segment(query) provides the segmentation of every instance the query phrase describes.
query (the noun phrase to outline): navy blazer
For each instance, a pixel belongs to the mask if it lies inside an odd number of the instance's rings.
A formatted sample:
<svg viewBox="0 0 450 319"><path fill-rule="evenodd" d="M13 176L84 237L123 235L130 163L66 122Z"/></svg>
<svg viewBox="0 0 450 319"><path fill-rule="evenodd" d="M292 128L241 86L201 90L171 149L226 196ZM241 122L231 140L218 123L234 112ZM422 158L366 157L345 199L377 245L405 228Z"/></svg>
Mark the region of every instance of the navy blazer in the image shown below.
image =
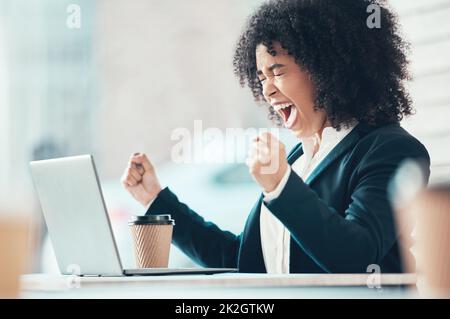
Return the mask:
<svg viewBox="0 0 450 319"><path fill-rule="evenodd" d="M167 188L163 189L149 208L146 214L169 213L175 220L173 243L196 262L206 267L237 267L239 272L258 273L266 273L262 250L260 232L260 210L263 203L287 228L291 233L290 252L290 273L365 273L369 264L378 264L384 273L393 273L402 272L402 267L393 212L388 197L388 183L401 162L407 158L419 159L426 163L428 180L430 159L426 148L398 124L391 124L380 127L374 127L360 123L337 145L304 181L292 170L284 188L278 198L264 204L261 195L250 212L243 232L238 235L222 230L214 224L205 220L183 203ZM302 145L298 144L289 154L288 161L291 165L303 153Z"/></svg>

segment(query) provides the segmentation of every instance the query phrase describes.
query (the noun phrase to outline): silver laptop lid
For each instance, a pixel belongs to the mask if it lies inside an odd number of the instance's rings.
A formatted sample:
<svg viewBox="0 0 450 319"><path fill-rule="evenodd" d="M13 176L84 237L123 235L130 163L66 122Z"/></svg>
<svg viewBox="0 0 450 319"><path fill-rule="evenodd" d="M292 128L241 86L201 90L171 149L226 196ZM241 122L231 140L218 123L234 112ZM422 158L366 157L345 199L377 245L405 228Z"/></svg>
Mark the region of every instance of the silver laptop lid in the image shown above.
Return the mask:
<svg viewBox="0 0 450 319"><path fill-rule="evenodd" d="M34 183L40 202L61 273L66 274L75 274L79 271L79 275L122 275L123 271L100 186L92 155L77 156L30 162L31 171Z"/></svg>

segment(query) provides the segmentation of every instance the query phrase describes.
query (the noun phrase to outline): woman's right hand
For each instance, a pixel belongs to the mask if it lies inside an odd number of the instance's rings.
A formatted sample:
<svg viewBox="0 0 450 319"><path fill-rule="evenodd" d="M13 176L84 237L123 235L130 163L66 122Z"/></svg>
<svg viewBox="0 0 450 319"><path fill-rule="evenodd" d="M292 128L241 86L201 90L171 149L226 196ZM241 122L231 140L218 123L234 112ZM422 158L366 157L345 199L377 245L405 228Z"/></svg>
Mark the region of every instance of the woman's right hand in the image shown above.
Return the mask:
<svg viewBox="0 0 450 319"><path fill-rule="evenodd" d="M138 153L134 153L130 158L121 180L123 186L135 199L145 207L148 206L151 201L153 201L161 190L160 184L153 166L145 154Z"/></svg>

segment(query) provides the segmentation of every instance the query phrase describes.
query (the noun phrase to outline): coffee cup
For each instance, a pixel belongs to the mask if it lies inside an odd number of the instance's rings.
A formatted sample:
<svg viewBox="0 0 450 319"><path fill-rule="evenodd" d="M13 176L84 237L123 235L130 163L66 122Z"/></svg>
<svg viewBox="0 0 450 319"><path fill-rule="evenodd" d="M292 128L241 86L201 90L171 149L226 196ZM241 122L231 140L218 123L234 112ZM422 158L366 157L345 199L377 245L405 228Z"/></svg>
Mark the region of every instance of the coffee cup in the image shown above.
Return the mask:
<svg viewBox="0 0 450 319"><path fill-rule="evenodd" d="M169 259L173 228L175 224L173 219L171 219L171 215L165 214L157 215L134 216L132 220L129 224L131 231L134 244L134 248L136 264L138 268L167 268Z"/></svg>

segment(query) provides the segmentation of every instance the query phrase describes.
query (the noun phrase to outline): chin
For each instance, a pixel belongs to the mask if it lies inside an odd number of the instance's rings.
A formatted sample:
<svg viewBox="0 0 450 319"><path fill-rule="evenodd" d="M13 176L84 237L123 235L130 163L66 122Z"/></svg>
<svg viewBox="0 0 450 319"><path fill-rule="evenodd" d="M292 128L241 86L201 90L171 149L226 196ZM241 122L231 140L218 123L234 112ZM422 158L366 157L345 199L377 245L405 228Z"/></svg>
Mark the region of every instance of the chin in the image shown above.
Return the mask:
<svg viewBox="0 0 450 319"><path fill-rule="evenodd" d="M300 129L299 129L294 128L290 129L293 134L298 138L300 139L305 137L305 133Z"/></svg>

